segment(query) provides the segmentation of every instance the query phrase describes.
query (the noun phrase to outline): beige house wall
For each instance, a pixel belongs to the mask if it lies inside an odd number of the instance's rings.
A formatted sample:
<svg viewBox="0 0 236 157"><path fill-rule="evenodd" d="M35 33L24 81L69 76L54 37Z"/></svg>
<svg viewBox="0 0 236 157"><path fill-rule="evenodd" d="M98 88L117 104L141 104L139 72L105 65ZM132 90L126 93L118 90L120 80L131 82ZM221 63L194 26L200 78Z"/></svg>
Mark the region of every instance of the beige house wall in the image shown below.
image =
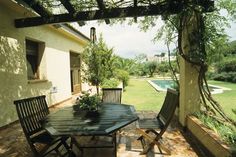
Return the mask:
<svg viewBox="0 0 236 157"><path fill-rule="evenodd" d="M70 62L70 51L80 53L83 51L83 47L87 44L87 40L83 38L79 38L65 31L61 28L57 29L51 26L44 26L24 28L18 29L14 27L14 19L26 16L31 13L20 6L9 1L0 1L0 109L0 127L16 120L17 116L13 102L15 100L27 97L36 96L46 94L49 105L57 103L71 97ZM41 49L43 52L39 70L40 72L40 79L43 81L29 82L27 78L26 56L25 47L25 39L29 39L41 42L43 43Z"/></svg>

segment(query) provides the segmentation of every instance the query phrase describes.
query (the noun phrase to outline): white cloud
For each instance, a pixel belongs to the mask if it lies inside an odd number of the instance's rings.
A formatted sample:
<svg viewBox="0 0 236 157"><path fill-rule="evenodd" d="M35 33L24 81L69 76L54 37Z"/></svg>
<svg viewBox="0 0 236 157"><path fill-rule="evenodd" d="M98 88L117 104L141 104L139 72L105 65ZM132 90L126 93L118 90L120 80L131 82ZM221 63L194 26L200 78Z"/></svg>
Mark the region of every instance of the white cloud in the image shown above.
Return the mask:
<svg viewBox="0 0 236 157"><path fill-rule="evenodd" d="M157 43L153 43L152 40L154 37L156 33L157 29L157 27L151 29L146 32L141 31L138 27L138 24L129 25L125 24L115 24L111 26L109 25L104 24L100 24L100 25L95 22L90 22L85 25L86 26L80 27L79 26L79 31L80 31L89 37L91 27L95 27L96 29L97 37L101 33L102 33L105 41L109 47L113 47L114 49L114 53L119 55L123 57L131 58L140 53L144 53L150 55L152 55L166 51L166 47L163 42Z"/></svg>
<svg viewBox="0 0 236 157"><path fill-rule="evenodd" d="M226 28L226 32L229 36L231 41L236 40L236 21L230 23L231 27L227 29Z"/></svg>

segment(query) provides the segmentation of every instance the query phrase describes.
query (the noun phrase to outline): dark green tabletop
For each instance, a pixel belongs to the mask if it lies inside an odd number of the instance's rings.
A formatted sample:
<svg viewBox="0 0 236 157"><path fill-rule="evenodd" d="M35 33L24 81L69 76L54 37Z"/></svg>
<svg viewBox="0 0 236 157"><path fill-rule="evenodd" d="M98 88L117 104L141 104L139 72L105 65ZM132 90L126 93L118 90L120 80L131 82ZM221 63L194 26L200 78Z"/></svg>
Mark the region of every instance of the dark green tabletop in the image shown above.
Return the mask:
<svg viewBox="0 0 236 157"><path fill-rule="evenodd" d="M63 108L54 113L50 113L45 121L43 125L46 130L52 135L58 135L62 136L63 135L67 136L80 135L106 135L110 134L131 123L137 120L138 116L136 115L134 107L130 105L120 104L105 103L100 106L97 114L89 113L82 111L74 111L72 107Z"/></svg>

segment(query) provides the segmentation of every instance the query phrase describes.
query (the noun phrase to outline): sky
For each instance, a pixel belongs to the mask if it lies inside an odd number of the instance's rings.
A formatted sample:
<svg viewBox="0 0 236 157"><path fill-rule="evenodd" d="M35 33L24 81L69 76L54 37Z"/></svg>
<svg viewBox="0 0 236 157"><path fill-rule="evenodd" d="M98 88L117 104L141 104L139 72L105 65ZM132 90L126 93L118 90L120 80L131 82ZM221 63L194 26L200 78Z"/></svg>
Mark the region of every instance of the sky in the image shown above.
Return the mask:
<svg viewBox="0 0 236 157"><path fill-rule="evenodd" d="M236 22L231 22L231 27L227 29L226 28L226 33L229 35L230 39L230 41L232 41L236 40Z"/></svg>
<svg viewBox="0 0 236 157"><path fill-rule="evenodd" d="M162 24L161 20L154 28L150 29L146 32L141 31L138 26L138 24L133 23L135 24L130 25L126 24L117 24L109 25L105 24L105 22L101 24L99 24L95 21L91 21L93 22L87 22L85 26L79 27L79 31L89 37L90 35L90 30L91 26L96 28L96 34L98 39L100 33L102 33L105 43L107 44L109 48L113 48L114 49L114 53L122 57L127 58L133 58L138 55L142 53L148 54L146 55L148 56L152 56L156 54L159 54L163 52L167 52L167 48L163 41L156 43L152 41L158 29ZM231 28L227 29L227 33L230 37L230 41L236 40L236 23L231 23ZM171 49L175 48L172 44Z"/></svg>

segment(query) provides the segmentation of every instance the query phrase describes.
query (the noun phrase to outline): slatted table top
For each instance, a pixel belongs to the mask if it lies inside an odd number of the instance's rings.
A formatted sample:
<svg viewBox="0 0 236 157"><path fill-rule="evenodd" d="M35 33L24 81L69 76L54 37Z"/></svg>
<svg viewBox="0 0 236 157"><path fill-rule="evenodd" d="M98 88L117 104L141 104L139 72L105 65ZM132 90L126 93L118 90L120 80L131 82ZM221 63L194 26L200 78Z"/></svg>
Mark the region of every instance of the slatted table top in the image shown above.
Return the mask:
<svg viewBox="0 0 236 157"><path fill-rule="evenodd" d="M68 136L79 135L106 135L110 134L131 123L137 120L138 116L136 115L134 107L131 105L121 104L105 103L101 105L98 111L98 114L94 115L89 115L84 111L73 111L73 107L69 107L63 108L54 113L50 113L45 121L43 125L46 130L52 135Z"/></svg>

